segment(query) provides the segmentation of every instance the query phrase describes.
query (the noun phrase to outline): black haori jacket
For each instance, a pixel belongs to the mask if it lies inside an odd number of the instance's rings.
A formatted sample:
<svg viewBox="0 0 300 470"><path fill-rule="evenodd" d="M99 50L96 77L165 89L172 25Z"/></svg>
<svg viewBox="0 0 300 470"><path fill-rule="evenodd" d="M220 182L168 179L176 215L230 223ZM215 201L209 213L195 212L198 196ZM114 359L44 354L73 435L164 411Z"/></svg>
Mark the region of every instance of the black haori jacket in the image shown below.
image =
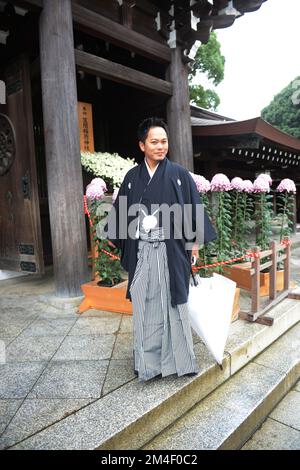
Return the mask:
<svg viewBox="0 0 300 470"><path fill-rule="evenodd" d="M188 220L194 233L196 229L196 206L201 204L201 199L193 179L188 171L180 165L170 161L166 156L158 166L151 180L144 161L140 164L128 171L123 181L114 205L115 211L111 211L108 215L108 223L105 228L109 240L121 250L121 265L128 273L128 287L126 297L131 300L130 289L137 263L138 239L128 237L127 239L123 238L129 226L137 228L138 212L133 215L128 215L128 210L132 204L140 204L147 208L149 214L151 214L151 204L166 204L170 206L176 203L183 208L184 204L189 204L192 209L191 216ZM176 231L176 224L171 214L171 222L169 231L170 237L165 239L170 279L171 303L173 307L187 302L191 269L191 249L186 247L186 242L195 240L196 236L190 238L185 235L186 230L182 229L183 237L173 236ZM197 232L197 239L206 244L218 237L205 211L203 221ZM116 232L110 230L112 219L116 216ZM127 196L127 209L122 206L124 199L120 202L120 196ZM160 213L159 218L159 225L164 226L163 219Z"/></svg>

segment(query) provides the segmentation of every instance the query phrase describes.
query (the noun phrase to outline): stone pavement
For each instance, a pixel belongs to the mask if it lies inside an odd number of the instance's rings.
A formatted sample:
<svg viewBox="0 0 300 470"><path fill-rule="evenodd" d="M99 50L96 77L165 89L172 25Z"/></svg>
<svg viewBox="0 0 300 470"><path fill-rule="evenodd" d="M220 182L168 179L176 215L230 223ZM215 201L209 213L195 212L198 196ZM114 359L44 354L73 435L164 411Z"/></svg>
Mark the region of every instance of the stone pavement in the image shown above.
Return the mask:
<svg viewBox="0 0 300 470"><path fill-rule="evenodd" d="M263 423L261 427L242 448L242 450L300 450L300 380L276 407L269 416L267 420Z"/></svg>
<svg viewBox="0 0 300 470"><path fill-rule="evenodd" d="M129 315L90 310L80 316L76 313L79 299L58 300L53 296L54 284L51 270L47 270L47 274L41 278L28 276L0 282L0 435L0 448L8 448L72 416L76 417L78 410L84 411L93 403L98 404L104 397L109 404L110 394L122 395L122 387L135 390L138 386L133 370L132 345L132 317ZM239 321L232 324L230 337L227 346L230 356L240 342L263 329L262 325L250 324ZM212 367L213 361L200 340L194 334L195 352L203 371ZM299 248L295 248L291 262L292 280L300 281ZM166 388L175 389L179 382L183 384L190 382L191 378L173 379L165 379ZM242 291L241 300L241 307L249 306L249 295ZM287 305L292 305L294 301L289 300ZM63 441L60 448L65 448ZM82 448L88 448L86 443Z"/></svg>

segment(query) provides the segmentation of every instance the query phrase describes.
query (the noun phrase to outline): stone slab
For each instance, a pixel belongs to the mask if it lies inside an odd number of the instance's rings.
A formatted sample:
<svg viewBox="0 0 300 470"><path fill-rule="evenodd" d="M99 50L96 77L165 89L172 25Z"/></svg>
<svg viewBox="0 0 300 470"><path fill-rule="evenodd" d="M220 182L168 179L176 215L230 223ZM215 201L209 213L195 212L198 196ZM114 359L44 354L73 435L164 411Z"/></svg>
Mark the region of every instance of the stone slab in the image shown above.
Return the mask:
<svg viewBox="0 0 300 470"><path fill-rule="evenodd" d="M131 381L136 378L134 371L134 362L133 358L129 359L114 359L110 360L110 361L105 381L103 388L103 395L106 395L117 389L121 387L125 384Z"/></svg>
<svg viewBox="0 0 300 470"><path fill-rule="evenodd" d="M295 429L300 431L300 393L297 391L290 391L287 395L279 404L273 411L270 415L270 418L282 423Z"/></svg>
<svg viewBox="0 0 300 470"><path fill-rule="evenodd" d="M300 432L274 420L269 417L262 426L242 448L242 450L300 450Z"/></svg>
<svg viewBox="0 0 300 470"><path fill-rule="evenodd" d="M162 449L180 450L191 449L199 450L208 449L215 449L219 448L245 419L255 409L262 399L281 379L282 375L279 371L273 370L269 370L255 364L249 364L235 376L225 383L173 425L150 443L145 448L149 450Z"/></svg>
<svg viewBox="0 0 300 470"><path fill-rule="evenodd" d="M91 400L85 399L78 400L66 399L27 399L20 405L19 401L10 402L6 406L12 408L8 410L13 417L8 427L0 439L0 448L5 449L46 428L50 425L70 415L89 404ZM1 400L0 402L0 410L1 408ZM20 409L17 409L17 404Z"/></svg>
<svg viewBox="0 0 300 470"><path fill-rule="evenodd" d="M243 320L239 320L231 324L229 336L224 350L231 355L231 373L234 374L254 357L259 354L275 340L283 334L290 328L300 321L300 302L292 299L285 299L272 309L272 315L274 322L271 327L255 323L248 322Z"/></svg>
<svg viewBox="0 0 300 470"><path fill-rule="evenodd" d="M22 363L27 362L34 362L49 361L53 356L61 344L65 336L34 336L36 337L26 336L19 335L6 349L6 362L18 362Z"/></svg>
<svg viewBox="0 0 300 470"><path fill-rule="evenodd" d="M295 386L294 389L298 391L300 391L300 381L298 381Z"/></svg>
<svg viewBox="0 0 300 470"><path fill-rule="evenodd" d="M118 334L114 348L113 353L113 359L131 359L133 356L133 335L130 333L124 333L122 334Z"/></svg>
<svg viewBox="0 0 300 470"><path fill-rule="evenodd" d="M10 399L25 398L32 388L47 365L47 362L38 362L26 363L8 363L4 365L0 365L0 374L1 378L0 385L0 398L5 399Z"/></svg>
<svg viewBox="0 0 300 470"><path fill-rule="evenodd" d="M154 379L146 383L140 383L135 379L129 383L105 396L91 405L72 416L56 424L18 445L14 448L43 449L91 449L100 448L105 449L124 448L124 442L130 443L131 448L138 448L168 425L188 409L192 407L194 402L203 394L207 394L227 377L229 376L229 357L224 362L224 370L222 371L214 366L206 375L205 387L201 387L199 382L190 377L184 376L179 378L172 376L162 379ZM110 439L126 428L124 440L114 442ZM180 407L173 406L174 401L170 399L176 396L175 403L180 403Z"/></svg>
<svg viewBox="0 0 300 470"><path fill-rule="evenodd" d="M51 361L46 369L28 396L28 398L64 398L68 399L93 398L99 398L101 395L101 391L108 365L108 361Z"/></svg>
<svg viewBox="0 0 300 470"><path fill-rule="evenodd" d="M110 359L115 341L115 335L90 335L70 336L66 337L52 359L55 361L71 361L94 360L99 360Z"/></svg>
<svg viewBox="0 0 300 470"><path fill-rule="evenodd" d="M99 318L95 317L89 317L79 318L74 326L69 333L70 336L88 335L95 334L101 334L99 335L108 334L113 334L118 331L121 320L121 315L114 316L107 316Z"/></svg>
<svg viewBox="0 0 300 470"><path fill-rule="evenodd" d="M0 434L2 434L10 421L13 417L22 403L24 399L14 400L8 400L0 399Z"/></svg>
<svg viewBox="0 0 300 470"><path fill-rule="evenodd" d="M22 337L49 336L63 336L67 335L67 334L77 321L76 317L71 317L63 318L59 317L54 319L48 318L38 318L25 329L22 334Z"/></svg>

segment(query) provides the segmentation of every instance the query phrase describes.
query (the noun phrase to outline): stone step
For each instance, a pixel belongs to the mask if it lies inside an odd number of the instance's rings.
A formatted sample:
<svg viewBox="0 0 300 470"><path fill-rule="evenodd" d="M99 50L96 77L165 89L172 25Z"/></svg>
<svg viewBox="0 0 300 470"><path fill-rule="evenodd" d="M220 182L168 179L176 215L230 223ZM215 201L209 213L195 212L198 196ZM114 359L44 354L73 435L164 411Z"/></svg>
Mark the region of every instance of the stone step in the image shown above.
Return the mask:
<svg viewBox="0 0 300 470"><path fill-rule="evenodd" d="M218 366L200 340L195 346L195 352L202 371L196 376L176 378L172 376L162 379L155 379L142 384L135 379L84 408L11 447L13 449L109 449L137 449L141 448L170 426L252 360L288 330L300 321L300 301L292 299L286 299L272 309L272 315L274 322L271 327L242 320L237 320L231 326L223 360L223 371Z"/></svg>
<svg viewBox="0 0 300 470"><path fill-rule="evenodd" d="M295 326L220 387L198 404L184 416L146 445L142 449L149 450L239 450L262 424L271 412L298 380L300 376L300 322Z"/></svg>

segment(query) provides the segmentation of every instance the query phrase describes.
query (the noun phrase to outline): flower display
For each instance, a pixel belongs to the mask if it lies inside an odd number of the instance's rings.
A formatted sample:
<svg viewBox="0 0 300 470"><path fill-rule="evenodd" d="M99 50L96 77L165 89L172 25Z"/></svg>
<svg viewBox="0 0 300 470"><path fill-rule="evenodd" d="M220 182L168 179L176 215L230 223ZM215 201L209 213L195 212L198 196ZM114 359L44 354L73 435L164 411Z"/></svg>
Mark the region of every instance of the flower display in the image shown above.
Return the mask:
<svg viewBox="0 0 300 470"><path fill-rule="evenodd" d="M280 242L285 236L290 236L293 228L293 219L294 199L294 195L296 192L296 187L294 181L290 179L286 178L281 181L277 188L277 192L279 192L278 199L278 210L280 217L281 222L280 229Z"/></svg>
<svg viewBox="0 0 300 470"><path fill-rule="evenodd" d="M98 152L93 153L89 152L81 152L81 163L85 170L89 173L91 173L95 176L103 178L111 191L116 187L120 187L125 175L130 169L136 165L133 159L128 158L124 158L119 155L115 153L112 154L105 152L104 153Z"/></svg>
<svg viewBox="0 0 300 470"><path fill-rule="evenodd" d="M266 193L270 192L270 185L267 179L258 177L254 182L253 185L253 192L256 193Z"/></svg>
<svg viewBox="0 0 300 470"><path fill-rule="evenodd" d="M200 175L197 175L191 172L190 173L196 185L198 192L202 193L206 193L211 190L210 183L205 177L204 177Z"/></svg>
<svg viewBox="0 0 300 470"><path fill-rule="evenodd" d="M93 200L99 200L103 199L104 195L107 190L106 184L102 178L94 178L88 186L87 185L86 191L86 195L88 199Z"/></svg>
<svg viewBox="0 0 300 470"><path fill-rule="evenodd" d="M263 251L269 248L272 233L271 228L272 213L273 209L272 196L268 194L270 191L270 187L272 183L272 180L270 176L266 174L260 174L255 180L253 186L253 193L255 193L256 210L255 214L257 229L256 243Z"/></svg>
<svg viewBox="0 0 300 470"><path fill-rule="evenodd" d="M249 180L243 180L242 185L242 191L246 193L250 193L249 194L253 192L254 191L254 187L252 182Z"/></svg>
<svg viewBox="0 0 300 470"><path fill-rule="evenodd" d="M227 176L221 173L219 173L214 176L211 181L211 191L219 192L232 190L231 189L231 186L230 181Z"/></svg>
<svg viewBox="0 0 300 470"><path fill-rule="evenodd" d="M232 198L232 225L231 242L236 254L240 255L248 246L246 235L249 230L248 225L247 225L250 219L253 205L252 198L250 195L253 191L253 183L249 180L243 180L239 177L236 177L231 180L231 186L232 190L231 194Z"/></svg>
<svg viewBox="0 0 300 470"><path fill-rule="evenodd" d="M257 176L256 180L263 180L267 182L270 187L272 184L272 180L271 176L265 173L262 173Z"/></svg>
<svg viewBox="0 0 300 470"><path fill-rule="evenodd" d="M278 186L277 189L278 192L282 192L286 191L288 193L296 193L296 187L294 181L290 179L286 178L287 179L283 179Z"/></svg>
<svg viewBox="0 0 300 470"><path fill-rule="evenodd" d="M236 191L241 192L244 190L243 183L243 182L242 178L238 177L234 177L231 181L231 188Z"/></svg>

